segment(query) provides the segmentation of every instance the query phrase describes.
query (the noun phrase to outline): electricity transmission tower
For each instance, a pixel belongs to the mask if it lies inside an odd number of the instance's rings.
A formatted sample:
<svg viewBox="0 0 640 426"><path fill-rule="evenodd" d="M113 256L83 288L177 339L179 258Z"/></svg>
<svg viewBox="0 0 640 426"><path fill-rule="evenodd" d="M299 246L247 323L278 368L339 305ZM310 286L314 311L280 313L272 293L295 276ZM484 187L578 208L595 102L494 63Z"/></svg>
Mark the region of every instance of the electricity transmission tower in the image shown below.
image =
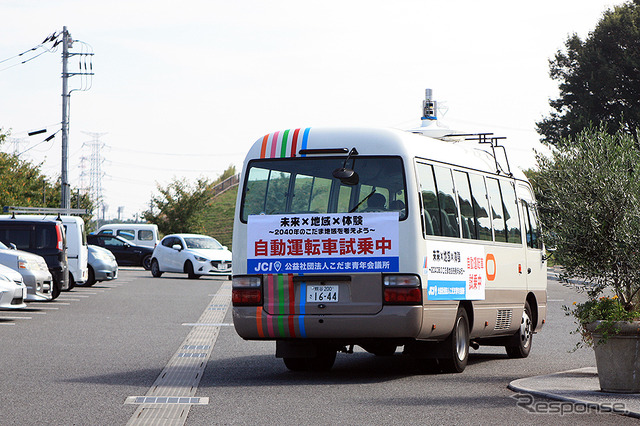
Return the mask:
<svg viewBox="0 0 640 426"><path fill-rule="evenodd" d="M101 151L105 146L105 143L100 141L100 138L107 133L82 132L92 137L91 141L83 143L83 149L86 145L90 149L89 160L90 167L89 170L89 192L96 216L96 229L99 229L99 213L103 207L103 197L102 178L104 177L104 173L102 170L102 164L104 161Z"/></svg>

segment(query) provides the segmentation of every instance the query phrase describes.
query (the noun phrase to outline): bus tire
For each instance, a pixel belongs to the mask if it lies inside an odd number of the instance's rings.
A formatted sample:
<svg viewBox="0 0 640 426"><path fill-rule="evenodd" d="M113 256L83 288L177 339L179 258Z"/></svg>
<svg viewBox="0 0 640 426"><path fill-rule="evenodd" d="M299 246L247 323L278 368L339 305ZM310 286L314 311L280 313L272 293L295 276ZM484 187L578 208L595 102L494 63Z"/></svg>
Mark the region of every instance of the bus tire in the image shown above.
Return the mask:
<svg viewBox="0 0 640 426"><path fill-rule="evenodd" d="M532 315L530 306L528 302L525 302L523 313L520 326L517 332L513 336L509 344L505 345L506 352L509 358L527 358L531 349L533 332Z"/></svg>
<svg viewBox="0 0 640 426"><path fill-rule="evenodd" d="M448 354L446 358L439 359L439 362L444 372L455 373L462 373L466 367L468 360L469 352L470 330L467 312L464 308L460 306L457 312L453 330L450 336L442 343Z"/></svg>

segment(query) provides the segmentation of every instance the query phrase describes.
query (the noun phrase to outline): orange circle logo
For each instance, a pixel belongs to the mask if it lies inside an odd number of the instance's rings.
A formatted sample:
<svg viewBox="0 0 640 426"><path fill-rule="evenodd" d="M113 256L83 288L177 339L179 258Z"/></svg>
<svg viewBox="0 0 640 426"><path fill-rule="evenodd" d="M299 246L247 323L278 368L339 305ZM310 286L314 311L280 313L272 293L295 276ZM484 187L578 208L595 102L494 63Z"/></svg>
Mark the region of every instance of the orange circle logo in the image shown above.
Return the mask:
<svg viewBox="0 0 640 426"><path fill-rule="evenodd" d="M497 270L497 265L494 254L489 253L488 255L487 253L485 265L487 280L492 281L495 279ZM490 272L490 262L493 265L491 266L492 272Z"/></svg>

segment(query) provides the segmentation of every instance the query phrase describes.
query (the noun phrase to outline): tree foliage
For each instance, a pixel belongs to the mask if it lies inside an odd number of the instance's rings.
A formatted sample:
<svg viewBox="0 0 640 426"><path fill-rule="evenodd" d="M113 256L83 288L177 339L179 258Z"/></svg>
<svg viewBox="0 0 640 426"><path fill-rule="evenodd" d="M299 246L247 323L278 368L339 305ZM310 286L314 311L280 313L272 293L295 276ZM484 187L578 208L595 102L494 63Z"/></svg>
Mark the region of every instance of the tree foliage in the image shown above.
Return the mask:
<svg viewBox="0 0 640 426"><path fill-rule="evenodd" d="M4 152L0 152L0 208L7 206L32 207L48 207L55 208L60 207L60 200L61 194L59 181L52 181L41 172L41 164L34 164L21 158L17 155ZM79 194L79 201L77 191L72 191L71 202L72 207L80 206L91 211L92 204L87 194ZM0 130L0 148L5 141L8 134ZM90 220L88 214L84 222Z"/></svg>
<svg viewBox="0 0 640 426"><path fill-rule="evenodd" d="M640 289L640 251L637 246L640 232L640 154L634 136L623 130L619 130L612 135L601 127L597 129L586 129L574 137L562 142L550 157L538 156L537 163L539 169L529 174L535 189L548 246L555 247L554 258L565 267L567 277L581 277L591 290L591 295L596 296L608 288L613 290L625 308L629 310L636 306Z"/></svg>
<svg viewBox="0 0 640 426"><path fill-rule="evenodd" d="M565 51L558 51L554 59L550 61L550 77L559 83L560 97L549 101L552 108L550 116L537 123L537 130L542 136L542 141L556 145L568 141L567 137L578 133L591 125L599 126L604 122L608 132L613 134L620 128L630 133L640 126L640 0L634 0L606 11L594 30L583 41L575 33L565 41Z"/></svg>
<svg viewBox="0 0 640 426"><path fill-rule="evenodd" d="M198 232L197 214L205 207L211 198L211 191L212 183L207 179L198 179L194 186L190 184L184 179L180 179L175 178L165 188L158 186L159 195L154 195L151 201L153 208L143 213L144 219L151 223L157 224L159 230L162 234ZM153 210L157 209L157 213Z"/></svg>

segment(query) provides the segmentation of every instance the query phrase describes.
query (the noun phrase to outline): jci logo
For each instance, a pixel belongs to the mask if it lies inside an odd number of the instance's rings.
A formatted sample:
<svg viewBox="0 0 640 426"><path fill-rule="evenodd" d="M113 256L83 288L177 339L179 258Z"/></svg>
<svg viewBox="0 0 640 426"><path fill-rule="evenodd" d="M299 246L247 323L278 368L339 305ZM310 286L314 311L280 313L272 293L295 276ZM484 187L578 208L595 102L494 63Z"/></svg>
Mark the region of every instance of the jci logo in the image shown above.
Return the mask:
<svg viewBox="0 0 640 426"><path fill-rule="evenodd" d="M282 266L281 262L277 261L275 262L259 262L254 269L255 272L274 272L272 271L278 272L281 270Z"/></svg>

